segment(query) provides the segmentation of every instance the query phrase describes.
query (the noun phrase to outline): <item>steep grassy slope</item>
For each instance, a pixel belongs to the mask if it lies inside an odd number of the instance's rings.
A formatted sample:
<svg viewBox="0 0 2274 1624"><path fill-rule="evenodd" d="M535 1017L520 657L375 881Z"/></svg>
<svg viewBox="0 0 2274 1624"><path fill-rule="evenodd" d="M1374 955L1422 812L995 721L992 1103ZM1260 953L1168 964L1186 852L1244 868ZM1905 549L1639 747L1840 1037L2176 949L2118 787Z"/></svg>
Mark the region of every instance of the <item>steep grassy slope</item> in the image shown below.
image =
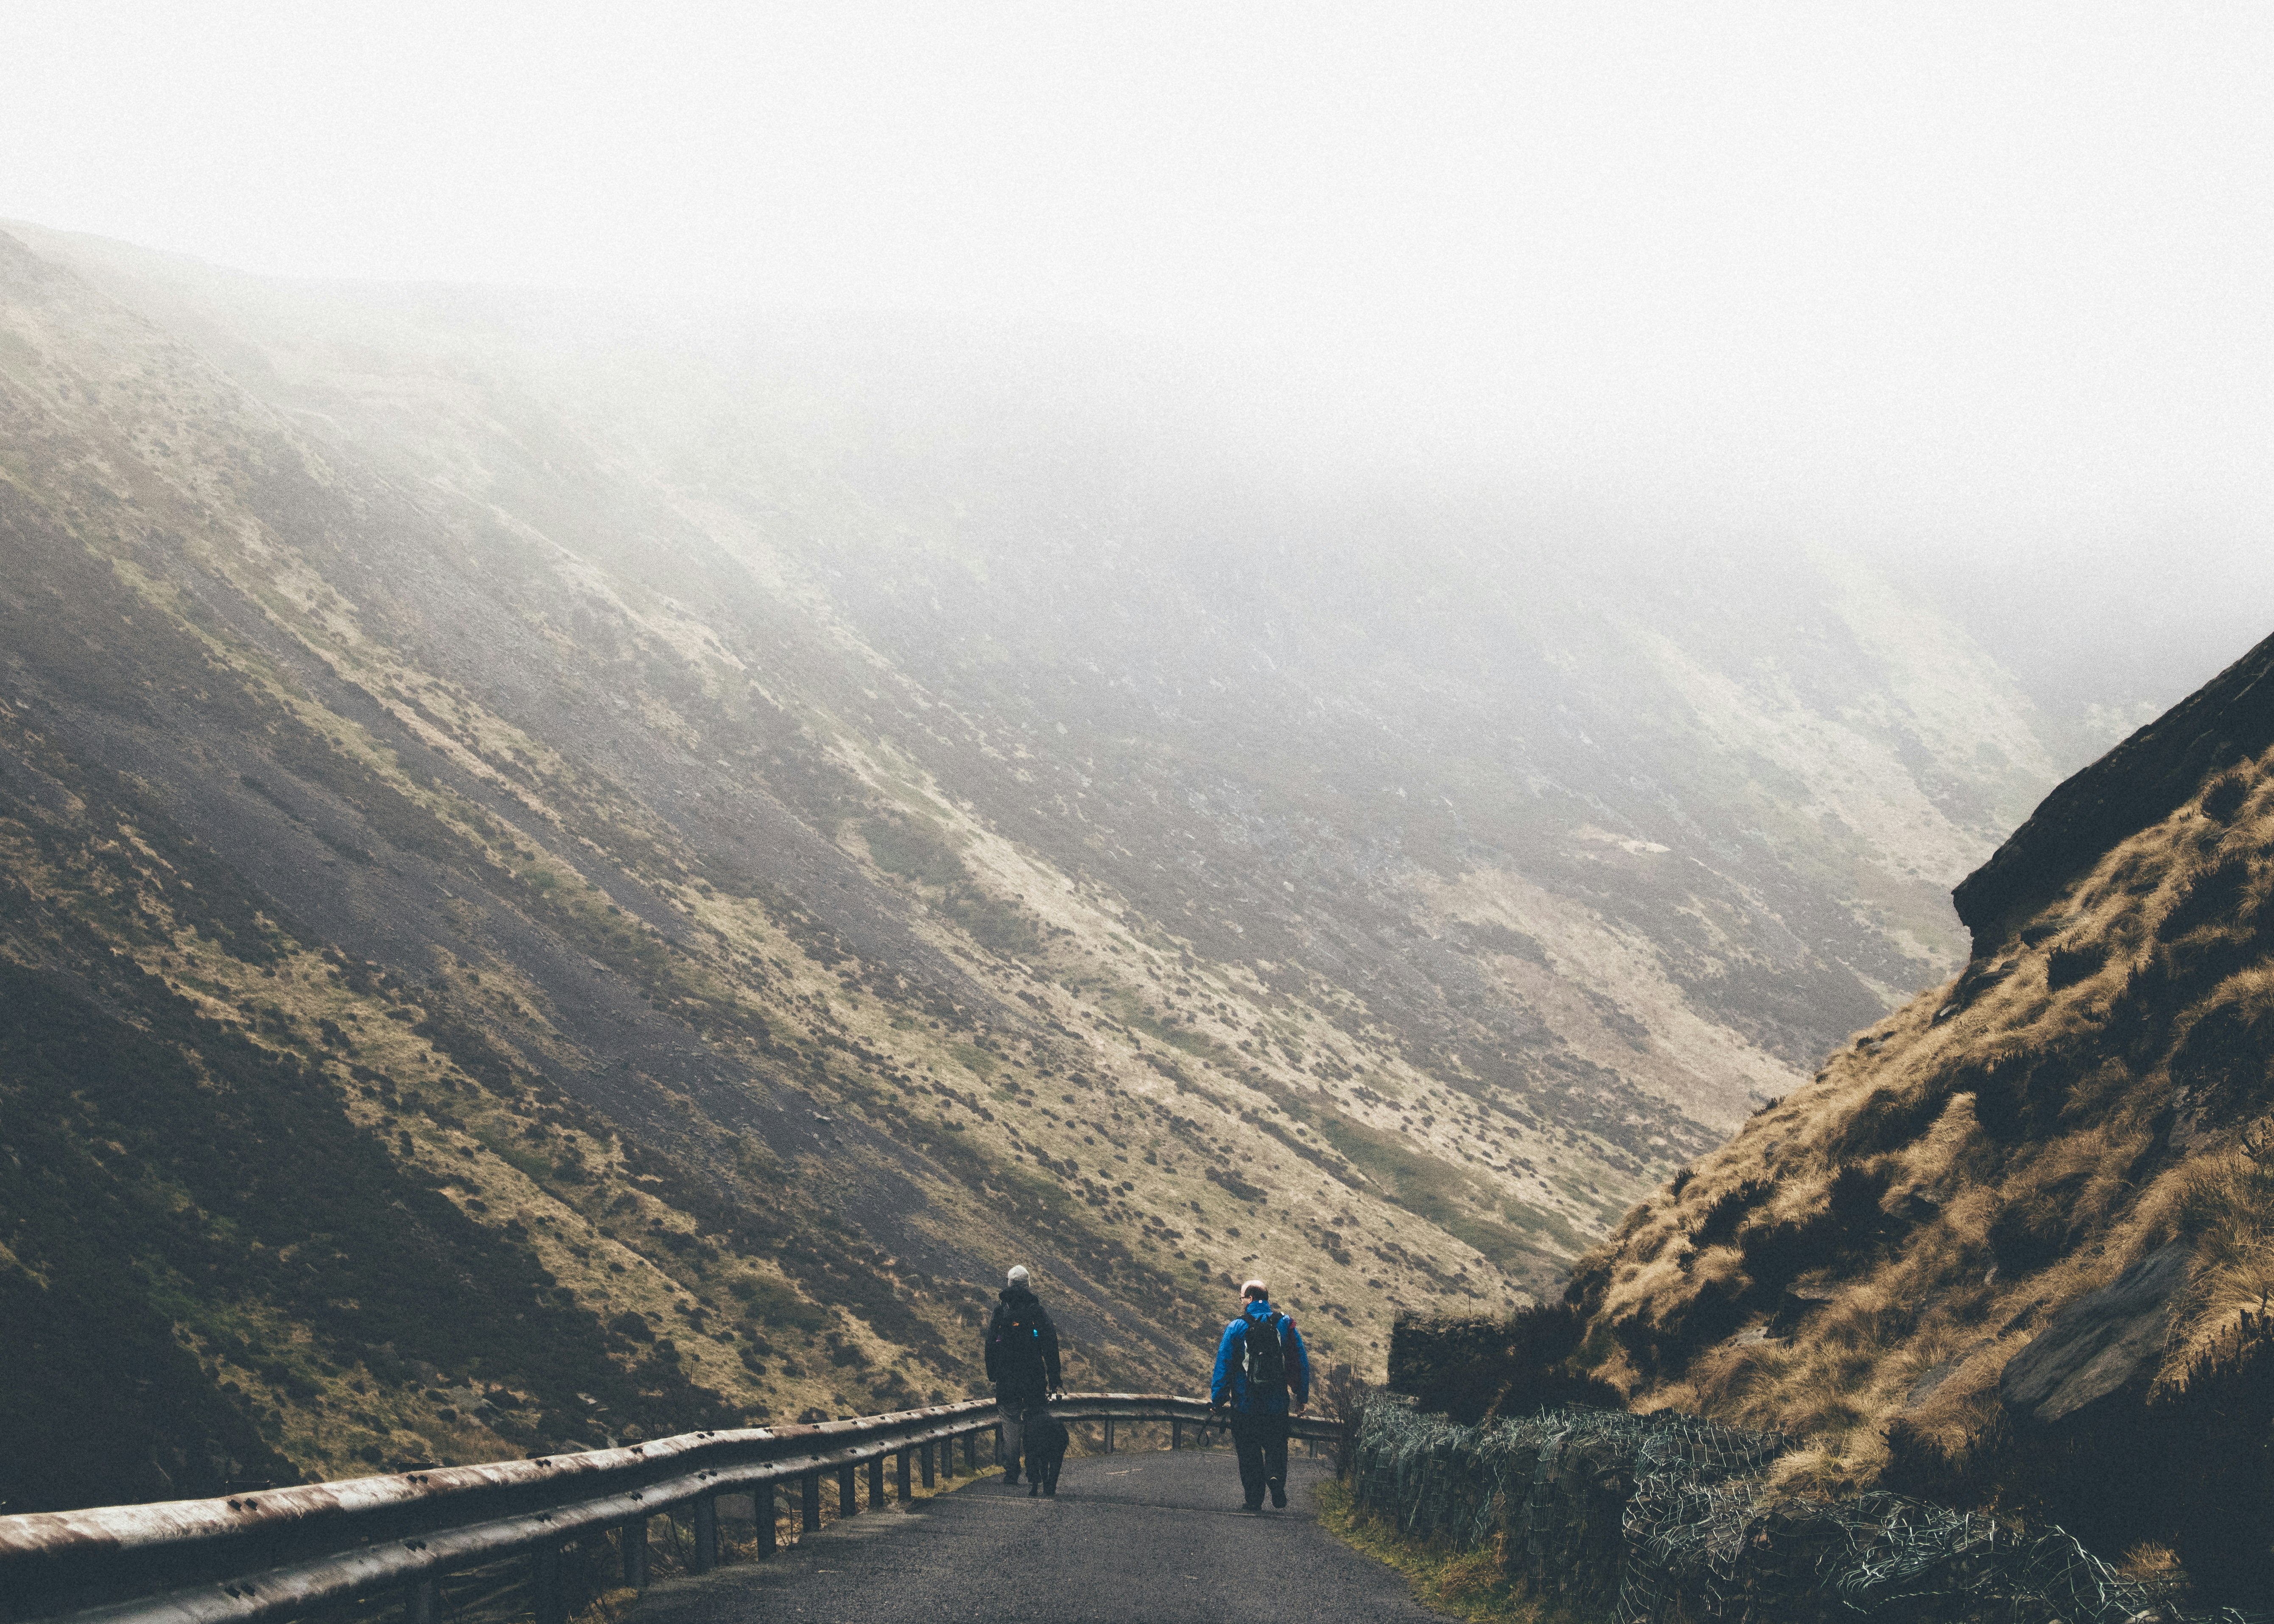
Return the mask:
<svg viewBox="0 0 2274 1624"><path fill-rule="evenodd" d="M380 470L434 514L456 513L477 554L504 528L578 560L576 590L543 611L569 635L599 635L618 608L684 658L727 659L870 783L945 801L1061 874L1084 876L1210 960L1246 966L1290 996L1333 982L1413 1066L1662 1160L1796 1083L1826 1044L1955 962L1946 891L2052 781L2035 714L1999 672L1946 625L1849 567L1698 542L1640 545L1529 503L1404 493L1360 499L1220 468L1116 393L1111 364L987 348L924 326L786 328L460 291L284 288L102 244L33 232L36 243L198 348L316 444ZM418 650L425 664L467 659L453 638ZM714 803L733 780L678 786Z"/></svg>
<svg viewBox="0 0 2274 1624"><path fill-rule="evenodd" d="M1686 1167L1580 1267L1571 1291L1589 1318L1579 1364L1650 1406L1672 1405L1816 1433L1817 1444L1782 1468L1802 1482L1856 1483L1892 1465L1898 1478L2037 1502L2075 1528L2098 1522L2121 1540L2157 1531L2134 1492L2175 1449L2198 1478L2225 1468L2181 1443L2185 1379L2218 1384L2274 1289L2274 1087L2268 1039L2274 1011L2274 706L2263 679L2274 662L2272 641L2060 790L1961 893L1975 908L1976 954L1962 976L1856 1036L1805 1087L1756 1115L1728 1145ZM2219 1493L2258 1501L2269 1485L2220 1481ZM2219 1426L2235 1437L2251 1432L2239 1410Z"/></svg>
<svg viewBox="0 0 2274 1624"><path fill-rule="evenodd" d="M1329 982L1203 962L1099 887L1040 867L885 752L861 758L790 713L650 592L523 534L486 537L307 446L186 350L34 257L11 252L0 400L0 823L9 904L0 954L44 989L10 1004L8 1255L11 1356L115 1379L90 1345L178 1346L108 1450L56 1477L54 1454L25 1453L11 1507L400 1459L492 1454L747 1416L867 1408L969 1387L978 1312L1005 1263L1030 1261L1058 1302L1079 1379L1190 1386L1238 1274L1272 1272L1327 1355L1363 1359L1396 1304L1505 1298L1574 1250L1641 1163L1588 1135L1501 1111L1496 1128L1378 1039ZM240 1072L305 1130L238 1148L283 1181L252 1225L162 1141L217 1146L249 1132ZM419 1322L402 1269L431 1267L437 1224L515 1335ZM309 1255L280 1225L340 1237L335 1279L315 1285L245 1260ZM137 1239L155 1209L237 1251L221 1260ZM846 658L790 625L767 650L824 683ZM401 1217L400 1256L329 1208L350 1191ZM18 1395L50 1427L84 1414L68 1384ZM56 1062L58 1035L84 1029L96 1050ZM541 1308L549 1364L518 1344Z"/></svg>
<svg viewBox="0 0 2274 1624"><path fill-rule="evenodd" d="M1325 571L1277 568L1272 524L1233 512L1205 545L1171 545L1188 508L1155 507L1118 540L1086 532L1147 492L1061 480L1044 515L1000 511L1033 475L979 453L917 457L794 366L531 332L476 300L275 288L93 248L0 239L0 961L22 993L5 1006L7 1355L108 1380L95 1343L134 1349L157 1397L120 1413L101 1467L9 1483L11 1507L405 1459L503 1454L740 1417L845 1411L970 1388L978 1316L1007 1262L1035 1266L1066 1327L1076 1380L1192 1386L1235 1281L1269 1273L1324 1356L1370 1365L1399 1308L1504 1307L1549 1284L1656 1174L1796 1075L1794 1056L1947 959L1954 937L1931 894L2042 768L2026 718L1987 671L1856 583L1818 582L1843 615L1805 666L1764 667L1734 630L1733 585L1706 568L1621 620L1546 569L1391 625L1376 612L1425 583ZM1946 722L1967 707L1999 712L2004 759L1985 766Z"/></svg>

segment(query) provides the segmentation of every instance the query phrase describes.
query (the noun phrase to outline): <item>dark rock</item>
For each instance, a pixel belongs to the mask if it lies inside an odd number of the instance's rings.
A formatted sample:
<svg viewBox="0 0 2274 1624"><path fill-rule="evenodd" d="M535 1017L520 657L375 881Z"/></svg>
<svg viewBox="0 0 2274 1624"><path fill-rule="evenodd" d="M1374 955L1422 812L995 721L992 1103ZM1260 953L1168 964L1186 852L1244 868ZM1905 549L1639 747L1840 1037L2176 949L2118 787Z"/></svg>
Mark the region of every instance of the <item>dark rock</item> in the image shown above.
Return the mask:
<svg viewBox="0 0 2274 1624"><path fill-rule="evenodd" d="M1951 1376L1954 1374L1974 1354L1991 1345L1992 1339L1985 1337L1978 1339L1952 1356L1923 1371L1907 1392L1901 1408L1904 1413L1913 1412L1923 1407Z"/></svg>
<svg viewBox="0 0 2274 1624"><path fill-rule="evenodd" d="M1826 1288L1795 1286L1787 1288L1781 1293L1778 1306L1768 1327L1770 1335L1780 1337L1789 1335L1803 1320L1835 1299L1838 1292Z"/></svg>
<svg viewBox="0 0 2274 1624"><path fill-rule="evenodd" d="M1916 1191L1905 1193L1896 1208L1894 1214L1912 1224L1924 1223L1939 1216L1941 1210L1941 1203Z"/></svg>
<svg viewBox="0 0 2274 1624"><path fill-rule="evenodd" d="M2074 1300L2055 1312L2047 1327L2009 1361L1999 1382L2001 1402L2016 1420L2046 1426L2120 1394L2143 1392L2161 1360L2173 1299L2187 1280L2192 1247L2185 1241L2172 1241L2129 1269L2110 1285Z"/></svg>
<svg viewBox="0 0 2274 1624"><path fill-rule="evenodd" d="M2269 638L2189 697L2057 787L2005 844L1952 893L1960 918L1971 930L1976 958L1991 955L2118 843L2166 817L2229 769L2274 744L2274 638ZM2212 816L2232 815L2228 792L2213 797Z"/></svg>

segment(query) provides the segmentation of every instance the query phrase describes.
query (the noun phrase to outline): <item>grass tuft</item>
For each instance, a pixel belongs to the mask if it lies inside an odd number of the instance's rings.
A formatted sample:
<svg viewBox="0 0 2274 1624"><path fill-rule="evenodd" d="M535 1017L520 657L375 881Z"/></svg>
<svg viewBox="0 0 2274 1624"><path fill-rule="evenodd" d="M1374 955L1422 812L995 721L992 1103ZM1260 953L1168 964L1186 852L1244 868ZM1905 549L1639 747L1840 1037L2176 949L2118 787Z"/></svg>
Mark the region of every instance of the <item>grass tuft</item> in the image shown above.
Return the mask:
<svg viewBox="0 0 2274 1624"><path fill-rule="evenodd" d="M1320 1525L1347 1545L1399 1573L1409 1581L1415 1598L1426 1606L1477 1624L1562 1624L1563 1615L1522 1594L1509 1582L1500 1537L1476 1549L1458 1550L1439 1542L1419 1542L1406 1538L1387 1516L1355 1507L1349 1484L1329 1480L1314 1490Z"/></svg>

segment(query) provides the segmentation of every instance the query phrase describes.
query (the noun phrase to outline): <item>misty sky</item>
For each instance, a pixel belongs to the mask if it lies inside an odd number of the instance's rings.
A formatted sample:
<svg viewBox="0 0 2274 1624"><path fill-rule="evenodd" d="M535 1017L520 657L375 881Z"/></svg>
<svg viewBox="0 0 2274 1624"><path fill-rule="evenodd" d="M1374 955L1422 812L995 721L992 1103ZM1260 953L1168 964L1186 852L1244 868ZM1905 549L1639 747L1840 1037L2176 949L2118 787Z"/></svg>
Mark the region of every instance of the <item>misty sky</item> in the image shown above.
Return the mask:
<svg viewBox="0 0 2274 1624"><path fill-rule="evenodd" d="M796 308L881 308L1081 325L1127 336L1257 432L1412 469L1518 470L1712 523L1821 530L1956 559L1973 550L2142 559L2164 547L2274 611L2267 553L2274 227L2274 11L2192 5L1025 5L125 4L10 0L0 59L0 213L267 272L327 276L560 284Z"/></svg>

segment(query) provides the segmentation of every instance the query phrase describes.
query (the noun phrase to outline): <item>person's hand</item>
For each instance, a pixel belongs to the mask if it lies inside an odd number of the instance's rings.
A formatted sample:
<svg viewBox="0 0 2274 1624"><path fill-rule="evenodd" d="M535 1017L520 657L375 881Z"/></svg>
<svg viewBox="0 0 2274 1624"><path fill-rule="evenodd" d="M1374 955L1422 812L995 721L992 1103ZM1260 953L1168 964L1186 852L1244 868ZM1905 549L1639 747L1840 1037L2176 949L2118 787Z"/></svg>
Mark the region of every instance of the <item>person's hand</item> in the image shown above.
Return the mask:
<svg viewBox="0 0 2274 1624"><path fill-rule="evenodd" d="M1299 1419L1306 1417L1309 1406L1306 1403L1295 1406L1291 1412L1293 1417Z"/></svg>

